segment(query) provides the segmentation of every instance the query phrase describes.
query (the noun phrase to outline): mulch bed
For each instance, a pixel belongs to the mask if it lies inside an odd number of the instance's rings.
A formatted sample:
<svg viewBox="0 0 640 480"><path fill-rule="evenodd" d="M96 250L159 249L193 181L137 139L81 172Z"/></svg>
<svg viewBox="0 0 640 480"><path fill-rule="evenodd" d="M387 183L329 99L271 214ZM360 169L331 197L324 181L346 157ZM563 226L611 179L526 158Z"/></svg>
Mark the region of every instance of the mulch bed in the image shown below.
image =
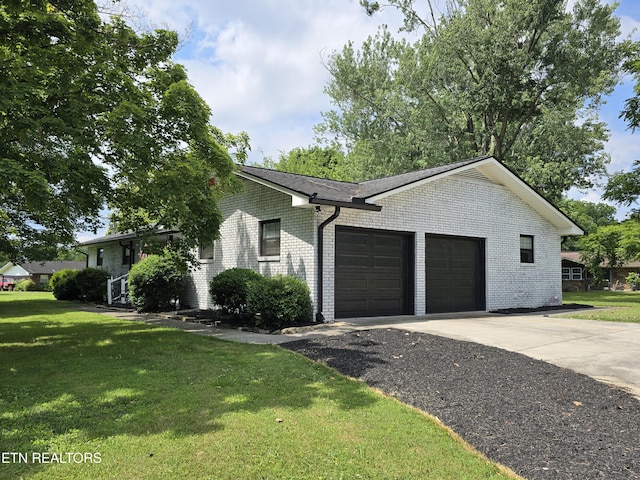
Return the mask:
<svg viewBox="0 0 640 480"><path fill-rule="evenodd" d="M343 374L359 379L401 401L436 416L486 456L506 466L527 479L640 479L640 401L628 393L596 381L587 376L515 353L492 347L426 334L389 329L376 329L286 343L282 346L334 368Z"/></svg>
<svg viewBox="0 0 640 480"><path fill-rule="evenodd" d="M505 314L521 314L536 313L550 311L575 310L578 309L589 309L594 307L592 305L576 304L564 304L552 306L547 306L536 308L518 308L500 309L491 311L488 313Z"/></svg>

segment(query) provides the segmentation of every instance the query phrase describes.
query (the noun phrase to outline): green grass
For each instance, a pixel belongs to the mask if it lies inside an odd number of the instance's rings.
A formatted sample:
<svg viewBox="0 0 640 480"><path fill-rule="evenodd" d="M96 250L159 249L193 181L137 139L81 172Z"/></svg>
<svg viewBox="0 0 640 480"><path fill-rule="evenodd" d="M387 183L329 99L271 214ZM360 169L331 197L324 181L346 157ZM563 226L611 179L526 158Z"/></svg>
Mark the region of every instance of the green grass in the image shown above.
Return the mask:
<svg viewBox="0 0 640 480"><path fill-rule="evenodd" d="M50 293L0 292L0 456L0 478L59 479L322 479L393 478L484 479L517 478L476 454L433 419L336 372L276 346L238 344L80 311L70 303L54 301ZM65 463L32 462L34 453L60 454ZM73 463L84 454L99 454L100 463ZM28 463L9 459L6 453L27 455Z"/></svg>
<svg viewBox="0 0 640 480"><path fill-rule="evenodd" d="M591 311L583 313L572 313L561 316L574 318L609 321L633 322L640 323L640 292L614 291L591 291L589 292L567 292L563 293L563 303L576 303L590 305L597 307L610 307L606 309L595 309Z"/></svg>

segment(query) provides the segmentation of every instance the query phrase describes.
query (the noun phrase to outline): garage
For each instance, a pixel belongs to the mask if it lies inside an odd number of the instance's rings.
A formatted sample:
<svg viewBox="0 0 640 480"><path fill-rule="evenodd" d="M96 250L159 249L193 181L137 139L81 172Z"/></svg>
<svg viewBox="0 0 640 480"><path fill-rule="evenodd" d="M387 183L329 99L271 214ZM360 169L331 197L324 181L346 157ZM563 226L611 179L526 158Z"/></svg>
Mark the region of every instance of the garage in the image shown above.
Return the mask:
<svg viewBox="0 0 640 480"><path fill-rule="evenodd" d="M337 226L336 231L335 282L335 298L336 318L414 314L413 300L414 296L413 268L414 260L414 234L398 232L345 227Z"/></svg>
<svg viewBox="0 0 640 480"><path fill-rule="evenodd" d="M454 237L438 235L426 235L426 313L435 313L485 310L485 284L484 239L465 237Z"/></svg>

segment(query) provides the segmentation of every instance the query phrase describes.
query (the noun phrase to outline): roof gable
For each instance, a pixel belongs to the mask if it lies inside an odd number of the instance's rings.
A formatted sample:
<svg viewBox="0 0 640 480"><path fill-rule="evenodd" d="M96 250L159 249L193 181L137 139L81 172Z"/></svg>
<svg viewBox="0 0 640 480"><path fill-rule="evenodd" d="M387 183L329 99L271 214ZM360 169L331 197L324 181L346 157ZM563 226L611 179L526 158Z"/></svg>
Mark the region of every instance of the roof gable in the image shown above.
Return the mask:
<svg viewBox="0 0 640 480"><path fill-rule="evenodd" d="M382 199L455 174L461 174L489 180L508 189L551 223L557 227L561 235L583 235L584 231L578 225L565 215L517 175L502 163L489 155L475 158L427 169L356 183L337 181L248 166L243 167L237 174L241 177L261 184L291 196L293 206L303 207L317 205L334 205L350 208L380 211L382 207L375 203Z"/></svg>
<svg viewBox="0 0 640 480"><path fill-rule="evenodd" d="M343 182L254 167L245 166L238 175L290 195L292 199L292 205L302 207L316 204L339 205L347 208L377 210L382 208L375 202L387 197L454 174L471 173L482 176L499 185L506 187L559 229L560 235L581 235L585 232L576 224L502 163L490 156L483 156L446 165L358 183Z"/></svg>

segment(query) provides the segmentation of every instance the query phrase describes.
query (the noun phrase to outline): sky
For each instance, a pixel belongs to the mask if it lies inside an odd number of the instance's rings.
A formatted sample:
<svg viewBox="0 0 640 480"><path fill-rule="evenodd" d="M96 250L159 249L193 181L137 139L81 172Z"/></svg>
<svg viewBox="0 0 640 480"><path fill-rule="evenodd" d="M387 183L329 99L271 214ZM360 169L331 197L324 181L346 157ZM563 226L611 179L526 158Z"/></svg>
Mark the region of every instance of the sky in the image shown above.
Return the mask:
<svg viewBox="0 0 640 480"><path fill-rule="evenodd" d="M330 77L322 62L350 41L358 45L368 37L375 34L381 24L387 24L392 32L396 32L402 23L402 17L394 8L385 8L370 18L356 0L210 0L126 0L129 9L147 19L148 23L158 28L169 28L177 31L184 41L174 60L185 66L191 83L213 110L212 124L229 133L248 132L252 149L248 163L261 164L266 156L276 161L280 155L296 147L307 147L314 143L314 126L322 121L321 113L332 109L329 97L323 91ZM640 158L640 131L633 135L618 117L625 99L633 95L633 80L628 78L611 96L601 112L601 118L609 125L611 137L606 150L612 156L609 172L628 171L634 160ZM622 34L640 42L640 6L638 0L621 0L615 13L621 18ZM585 192L570 191L571 198L600 202L600 189ZM618 218L623 219L627 211L620 208Z"/></svg>

